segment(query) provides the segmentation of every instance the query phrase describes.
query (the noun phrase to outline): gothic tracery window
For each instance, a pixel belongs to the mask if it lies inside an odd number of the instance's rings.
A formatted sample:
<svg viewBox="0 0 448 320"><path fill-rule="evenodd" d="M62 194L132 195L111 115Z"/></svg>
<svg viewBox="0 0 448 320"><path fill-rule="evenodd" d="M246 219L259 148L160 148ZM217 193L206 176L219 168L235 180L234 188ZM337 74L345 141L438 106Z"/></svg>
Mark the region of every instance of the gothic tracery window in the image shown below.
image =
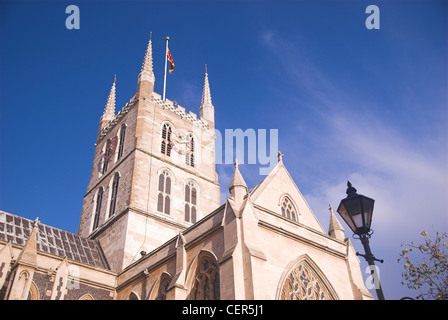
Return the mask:
<svg viewBox="0 0 448 320"><path fill-rule="evenodd" d="M157 211L167 214L170 214L170 210L171 190L171 178L169 173L168 170L165 170L160 173L159 177L158 188L158 192Z"/></svg>
<svg viewBox="0 0 448 320"><path fill-rule="evenodd" d="M197 300L220 300L220 287L219 270L216 260L204 255L199 261L197 275L195 280L195 284L192 291L192 299Z"/></svg>
<svg viewBox="0 0 448 320"><path fill-rule="evenodd" d="M289 197L285 196L282 201L281 204L281 210L282 216L283 216L294 221L297 221L297 212L294 206L294 205Z"/></svg>
<svg viewBox="0 0 448 320"><path fill-rule="evenodd" d="M307 263L299 263L288 275L286 278L282 288L280 299L285 300L332 300L334 299L327 288L322 281Z"/></svg>
<svg viewBox="0 0 448 320"><path fill-rule="evenodd" d="M189 181L185 186L185 221L193 223L195 223L197 219L197 189L195 185L192 181Z"/></svg>
<svg viewBox="0 0 448 320"><path fill-rule="evenodd" d="M162 136L161 149L161 153L166 154L164 155L170 156L171 154L171 147L172 149L171 138L172 130L171 126L167 123L164 123L162 129Z"/></svg>

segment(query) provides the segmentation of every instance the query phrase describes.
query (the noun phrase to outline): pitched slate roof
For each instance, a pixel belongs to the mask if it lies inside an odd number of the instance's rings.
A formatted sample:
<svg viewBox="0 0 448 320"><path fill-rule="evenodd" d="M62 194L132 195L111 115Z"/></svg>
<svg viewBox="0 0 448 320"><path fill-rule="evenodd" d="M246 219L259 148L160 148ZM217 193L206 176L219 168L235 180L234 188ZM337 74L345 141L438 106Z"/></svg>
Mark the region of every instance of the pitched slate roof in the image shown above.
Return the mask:
<svg viewBox="0 0 448 320"><path fill-rule="evenodd" d="M70 259L76 261L88 264L92 266L107 269L109 268L98 243L93 240L87 239L75 234L49 226L39 223L37 237L37 250L43 252ZM12 241L13 244L24 246L30 234L33 227L33 221L25 218L2 211L0 211L0 241Z"/></svg>

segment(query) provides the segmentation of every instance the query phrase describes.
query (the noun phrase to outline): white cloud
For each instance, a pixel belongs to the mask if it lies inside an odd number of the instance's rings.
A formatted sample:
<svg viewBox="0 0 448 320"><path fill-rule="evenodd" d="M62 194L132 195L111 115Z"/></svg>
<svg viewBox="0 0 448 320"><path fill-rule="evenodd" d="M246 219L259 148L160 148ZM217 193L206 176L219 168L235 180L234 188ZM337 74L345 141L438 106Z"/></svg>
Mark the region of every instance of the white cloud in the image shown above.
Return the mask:
<svg viewBox="0 0 448 320"><path fill-rule="evenodd" d="M380 113L373 113L383 109L375 105L375 101L367 101L357 92L342 87L313 62L301 48L270 31L261 36L262 44L280 61L288 61L287 65L277 64L277 71L283 74L284 84L302 89L301 93L290 90L287 98L315 111L313 116L317 116L322 123L320 128L307 127L307 135L316 141L326 141L325 154L321 154L319 148L312 148L312 142L306 155L308 163L320 164L314 173L307 173L305 177L314 179L312 190L303 194L324 228L328 228L329 218L328 206L330 202L336 211L341 199L345 197L346 181L350 180L360 193L376 200L372 226L375 232L371 242L374 253L388 262L381 266L386 280L386 297L397 299L406 294L406 290L400 286L401 268L397 262L401 244L416 240L422 230L448 231L448 168L447 137L442 135L433 137L432 141L416 140L418 133L391 122ZM401 91L396 92L397 101L401 101L400 109L406 111L407 89L404 85ZM288 158L302 159L304 154L291 148L287 154ZM303 122L297 121L294 132L303 138ZM441 119L436 123L427 122L428 126L446 126L446 119ZM344 222L338 216L346 230L346 236L351 237L352 233ZM423 106L413 105L412 111L417 116L422 113L415 108ZM353 240L353 244L361 252L359 241ZM421 121L417 127L423 127ZM424 93L419 100L424 100Z"/></svg>
<svg viewBox="0 0 448 320"><path fill-rule="evenodd" d="M333 207L337 207L341 198L345 195L346 179L350 179L359 192L376 199L374 222L378 230L415 234L422 227L432 223L446 230L446 224L448 197L448 164L446 150L447 145L440 146L422 141L414 141L408 130L386 122L382 115L374 112L382 109L375 105L375 101L367 101L357 92L351 92L342 87L313 61L300 41L293 42L278 35L271 31L266 31L261 36L261 42L277 59L277 71L283 74L284 83L303 90L294 96L288 95L287 99L299 102L303 105L318 111L315 115L323 122L321 127L308 132L308 136L320 136L319 141L327 140L327 149L331 154L322 155L311 150L307 156L321 162L320 158L327 158L326 162L332 162L331 169L338 168L337 172L326 172L328 178L318 183L318 194L309 194L307 199L316 207L314 211L328 214L328 202L334 202ZM403 87L403 91L396 96L403 95L402 102L406 101L407 87ZM298 121L296 127L298 136L304 123ZM287 156L293 158L303 156L291 154L295 149L289 149ZM446 141L446 138L436 137L436 141Z"/></svg>

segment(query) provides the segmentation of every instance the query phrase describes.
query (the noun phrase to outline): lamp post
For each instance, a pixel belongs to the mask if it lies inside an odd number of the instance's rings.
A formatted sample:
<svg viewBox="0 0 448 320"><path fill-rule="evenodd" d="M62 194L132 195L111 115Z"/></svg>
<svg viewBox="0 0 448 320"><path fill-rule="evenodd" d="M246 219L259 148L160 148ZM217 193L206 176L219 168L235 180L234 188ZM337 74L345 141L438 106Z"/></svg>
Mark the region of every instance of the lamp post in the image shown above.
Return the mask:
<svg viewBox="0 0 448 320"><path fill-rule="evenodd" d="M372 254L369 243L369 239L373 233L371 229L371 223L374 204L374 200L365 196L357 194L357 191L348 180L347 185L346 198L341 200L337 211L350 228L354 233L354 235L360 239L365 251L365 255L357 253L357 255L364 257L371 268L372 275L376 269L374 261L385 262L382 260L378 259ZM385 300L380 282L378 277L375 277L375 283L377 279L379 281L375 285L377 296L379 300Z"/></svg>

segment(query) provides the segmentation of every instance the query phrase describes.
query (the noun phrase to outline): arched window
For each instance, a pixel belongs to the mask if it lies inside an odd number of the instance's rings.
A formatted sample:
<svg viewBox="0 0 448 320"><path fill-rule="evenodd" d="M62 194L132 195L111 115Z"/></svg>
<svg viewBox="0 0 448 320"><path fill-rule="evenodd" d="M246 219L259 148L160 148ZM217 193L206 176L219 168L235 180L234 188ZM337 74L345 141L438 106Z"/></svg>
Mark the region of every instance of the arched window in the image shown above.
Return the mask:
<svg viewBox="0 0 448 320"><path fill-rule="evenodd" d="M116 149L118 141L118 137L114 136L113 138L109 138L106 143L105 146L103 157L103 165L102 172L103 174L107 171L109 162L110 160L115 154Z"/></svg>
<svg viewBox="0 0 448 320"><path fill-rule="evenodd" d="M216 261L210 257L204 255L199 261L197 275L195 279L195 284L192 290L192 299L197 300L220 300L220 286L219 269Z"/></svg>
<svg viewBox="0 0 448 320"><path fill-rule="evenodd" d="M100 187L96 198L96 207L94 217L93 227L92 229L93 231L97 229L99 222L100 215L103 195L104 190L103 187Z"/></svg>
<svg viewBox="0 0 448 320"><path fill-rule="evenodd" d="M188 134L187 137L187 151L185 154L185 163L193 167L195 166L195 142L192 134Z"/></svg>
<svg viewBox="0 0 448 320"><path fill-rule="evenodd" d="M195 185L192 181L189 181L185 186L185 221L195 223L197 219L197 189Z"/></svg>
<svg viewBox="0 0 448 320"><path fill-rule="evenodd" d="M128 300L139 300L138 296L133 292L131 292L127 299Z"/></svg>
<svg viewBox="0 0 448 320"><path fill-rule="evenodd" d="M103 158L103 163L102 174L103 174L107 171L110 158L109 154L108 153L110 149L111 141L111 139L107 139L105 150Z"/></svg>
<svg viewBox="0 0 448 320"><path fill-rule="evenodd" d="M169 156L171 155L171 150L172 146L171 141L171 137L172 129L171 127L168 123L164 123L162 129L162 133L161 152L166 155Z"/></svg>
<svg viewBox="0 0 448 320"><path fill-rule="evenodd" d="M289 197L285 196L282 201L281 204L281 210L282 216L283 216L294 221L297 221L297 212L295 208L293 203Z"/></svg>
<svg viewBox="0 0 448 320"><path fill-rule="evenodd" d="M119 172L115 173L113 180L111 198L110 200L109 217L114 215L115 213L117 198L119 181L120 177Z"/></svg>
<svg viewBox="0 0 448 320"><path fill-rule="evenodd" d="M298 263L287 273L282 286L279 299L284 300L334 300L335 296L331 289L328 289L332 286L327 285L318 273L307 260L305 260Z"/></svg>
<svg viewBox="0 0 448 320"><path fill-rule="evenodd" d="M160 282L157 298L156 296L155 300L166 300L166 296L168 289L169 283L170 285L171 279L167 276L162 276L162 278Z"/></svg>
<svg viewBox="0 0 448 320"><path fill-rule="evenodd" d="M120 131L120 139L118 153L117 160L118 160L122 157L123 153L125 139L126 129L127 128L126 124L122 124Z"/></svg>
<svg viewBox="0 0 448 320"><path fill-rule="evenodd" d="M37 287L34 282L31 282L29 293L27 299L28 300L40 300L39 295L39 291Z"/></svg>
<svg viewBox="0 0 448 320"><path fill-rule="evenodd" d="M168 171L166 170L165 170L160 173L159 177L158 188L158 196L157 211L167 214L170 214L170 208L171 186L171 178Z"/></svg>

